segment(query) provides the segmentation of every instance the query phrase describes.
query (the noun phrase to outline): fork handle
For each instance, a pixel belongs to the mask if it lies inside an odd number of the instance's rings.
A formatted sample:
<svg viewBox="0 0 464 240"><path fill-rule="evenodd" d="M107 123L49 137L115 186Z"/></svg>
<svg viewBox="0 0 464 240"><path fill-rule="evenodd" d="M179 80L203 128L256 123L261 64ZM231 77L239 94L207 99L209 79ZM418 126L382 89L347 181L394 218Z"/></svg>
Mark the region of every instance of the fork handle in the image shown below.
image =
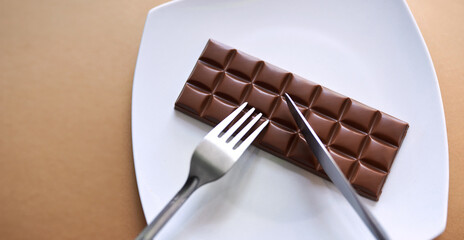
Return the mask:
<svg viewBox="0 0 464 240"><path fill-rule="evenodd" d="M189 176L187 180L184 185L171 200L164 208L148 226L146 226L144 230L137 236L136 240L149 240L153 239L156 235L184 203L187 199L198 187L199 179L193 176Z"/></svg>

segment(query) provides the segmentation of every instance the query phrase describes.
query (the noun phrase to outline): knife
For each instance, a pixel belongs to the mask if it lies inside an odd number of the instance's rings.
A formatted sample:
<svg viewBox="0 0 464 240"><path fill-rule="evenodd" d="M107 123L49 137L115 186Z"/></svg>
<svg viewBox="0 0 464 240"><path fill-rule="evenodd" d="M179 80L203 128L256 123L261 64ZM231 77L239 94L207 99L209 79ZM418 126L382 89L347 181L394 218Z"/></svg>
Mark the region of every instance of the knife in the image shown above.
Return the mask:
<svg viewBox="0 0 464 240"><path fill-rule="evenodd" d="M307 143L318 160L326 174L351 205L362 220L369 229L376 239L389 239L389 238L385 231L368 209L360 202L359 198L351 185L345 177L326 148L297 107L295 103L287 93L284 94L288 106L292 115Z"/></svg>

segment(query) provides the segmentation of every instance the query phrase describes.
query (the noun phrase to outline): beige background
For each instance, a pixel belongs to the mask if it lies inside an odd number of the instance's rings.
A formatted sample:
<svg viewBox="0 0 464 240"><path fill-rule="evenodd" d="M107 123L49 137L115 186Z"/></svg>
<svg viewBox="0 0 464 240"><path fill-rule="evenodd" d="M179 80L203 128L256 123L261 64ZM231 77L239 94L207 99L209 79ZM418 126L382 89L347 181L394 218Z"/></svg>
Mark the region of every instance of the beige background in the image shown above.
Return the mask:
<svg viewBox="0 0 464 240"><path fill-rule="evenodd" d="M0 0L0 239L132 239L144 226L144 219L137 192L131 149L130 120L131 89L137 53L146 15L149 9L166 1L160 0L131 1L127 0L100 1L86 0ZM464 155L464 130L461 123L464 116L464 0L408 0L410 6L430 50L440 83L447 121L450 156L450 184L449 213L447 229L440 239L453 239L464 236L464 177L460 174L464 169L464 164L460 157Z"/></svg>

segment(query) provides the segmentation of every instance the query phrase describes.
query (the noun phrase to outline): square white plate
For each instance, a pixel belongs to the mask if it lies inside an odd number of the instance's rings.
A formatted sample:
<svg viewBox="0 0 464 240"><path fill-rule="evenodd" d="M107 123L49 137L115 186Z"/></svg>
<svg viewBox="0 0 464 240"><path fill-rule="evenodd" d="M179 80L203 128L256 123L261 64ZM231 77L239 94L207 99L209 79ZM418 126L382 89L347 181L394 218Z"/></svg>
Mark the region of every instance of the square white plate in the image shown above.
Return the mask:
<svg viewBox="0 0 464 240"><path fill-rule="evenodd" d="M262 59L406 121L410 124L409 131L397 156L378 203L362 198L392 238L399 239L431 239L445 229L448 197L448 153L444 115L438 83L426 45L405 2L400 0L382 1L303 1L260 0L248 1L205 0L172 1L151 10L148 15L138 57L134 79L132 110L132 127L134 159L140 196L147 221L151 221L183 184L187 176L191 153L210 127L174 110L174 103L208 39L212 38ZM373 237L346 201L332 184L262 151L252 148L240 164L219 181L201 188L192 196L160 233L159 239L362 239Z"/></svg>

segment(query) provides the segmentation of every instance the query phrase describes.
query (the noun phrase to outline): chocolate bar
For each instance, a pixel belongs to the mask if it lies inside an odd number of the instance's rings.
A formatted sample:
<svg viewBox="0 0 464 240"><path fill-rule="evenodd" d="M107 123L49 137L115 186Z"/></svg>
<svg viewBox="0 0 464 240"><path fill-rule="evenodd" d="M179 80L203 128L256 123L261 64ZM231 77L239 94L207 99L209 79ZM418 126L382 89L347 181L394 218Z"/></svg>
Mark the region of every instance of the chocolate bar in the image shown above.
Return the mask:
<svg viewBox="0 0 464 240"><path fill-rule="evenodd" d="M175 109L214 126L245 101L255 108L271 121L254 143L258 147L324 178L329 179L306 143L291 115L283 96L285 92L290 95L327 148L342 171L359 194L373 200L378 200L394 159L404 138L408 128L408 124L383 112L371 108L357 101L337 93L327 88L232 48L215 41L209 40L184 86L175 104Z"/></svg>

